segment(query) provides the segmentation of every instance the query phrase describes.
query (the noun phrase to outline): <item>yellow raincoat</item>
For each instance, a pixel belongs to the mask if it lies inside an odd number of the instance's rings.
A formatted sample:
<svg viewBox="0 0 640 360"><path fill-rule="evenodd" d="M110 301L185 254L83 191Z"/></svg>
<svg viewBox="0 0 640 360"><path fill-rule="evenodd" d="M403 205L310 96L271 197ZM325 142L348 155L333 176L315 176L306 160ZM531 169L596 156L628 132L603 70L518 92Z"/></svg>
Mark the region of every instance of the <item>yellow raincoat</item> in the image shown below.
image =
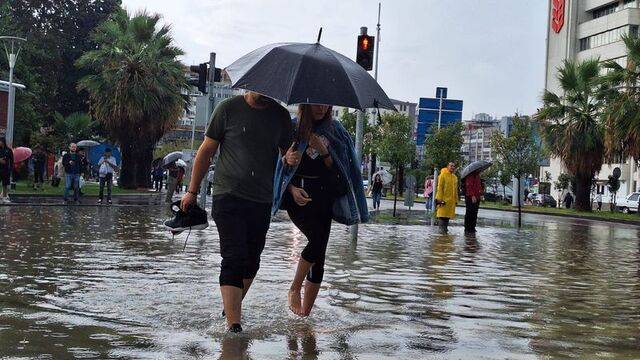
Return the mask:
<svg viewBox="0 0 640 360"><path fill-rule="evenodd" d="M456 175L451 173L446 167L442 169L438 178L437 189L435 199L440 200L445 202L445 205L437 207L436 215L440 218L449 218L451 219L455 217L455 211L458 198L458 179Z"/></svg>

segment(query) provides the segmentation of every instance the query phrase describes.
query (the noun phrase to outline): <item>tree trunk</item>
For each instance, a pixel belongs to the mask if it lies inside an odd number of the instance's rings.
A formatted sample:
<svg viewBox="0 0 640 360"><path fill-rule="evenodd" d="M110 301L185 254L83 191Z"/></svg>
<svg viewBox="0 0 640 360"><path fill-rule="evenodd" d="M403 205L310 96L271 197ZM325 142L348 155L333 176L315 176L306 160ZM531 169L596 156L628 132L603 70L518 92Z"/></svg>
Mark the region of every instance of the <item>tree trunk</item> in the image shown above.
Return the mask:
<svg viewBox="0 0 640 360"><path fill-rule="evenodd" d="M398 166L399 170L399 174L397 178L398 180L399 185L398 186L398 190L401 196L404 194L404 166Z"/></svg>
<svg viewBox="0 0 640 360"><path fill-rule="evenodd" d="M517 179L517 190L516 194L517 198L518 214L518 227L521 228L522 213L521 204L520 188L521 180L518 176Z"/></svg>
<svg viewBox="0 0 640 360"><path fill-rule="evenodd" d="M150 177L151 169L151 165L153 158L153 147L147 144L141 143L134 143L135 140L130 143L121 146L122 160L122 164L120 176L120 187L125 189L148 188L151 186L151 181Z"/></svg>
<svg viewBox="0 0 640 360"><path fill-rule="evenodd" d="M398 175L398 167L396 167L396 188L394 192L394 200L393 213L393 217L397 216L396 215L396 206L398 194L398 182L399 184Z"/></svg>
<svg viewBox="0 0 640 360"><path fill-rule="evenodd" d="M119 180L119 186L125 189L136 189L136 155L132 145L128 144L123 144L121 147L122 162Z"/></svg>
<svg viewBox="0 0 640 360"><path fill-rule="evenodd" d="M580 174L575 177L576 181L575 196L575 209L579 211L591 211L591 203L590 199L591 187L591 181L592 177L591 174Z"/></svg>

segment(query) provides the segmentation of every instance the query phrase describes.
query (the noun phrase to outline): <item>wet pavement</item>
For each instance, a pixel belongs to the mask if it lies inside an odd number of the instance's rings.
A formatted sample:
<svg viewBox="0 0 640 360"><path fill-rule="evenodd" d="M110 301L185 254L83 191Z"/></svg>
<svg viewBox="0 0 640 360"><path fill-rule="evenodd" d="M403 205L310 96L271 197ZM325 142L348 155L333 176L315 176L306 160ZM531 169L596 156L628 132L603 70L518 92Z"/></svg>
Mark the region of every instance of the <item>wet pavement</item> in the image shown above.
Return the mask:
<svg viewBox="0 0 640 360"><path fill-rule="evenodd" d="M185 233L173 239L159 224L169 213L158 207L36 207L0 207L0 358L25 358L236 359L376 359L385 358L518 359L567 357L640 358L640 227L526 214L524 229L515 229L516 214L483 210L476 237L464 237L459 219L453 224L450 235L439 235L432 226L363 225L358 243L350 242L346 226L334 225L327 255L325 280L311 318L302 320L289 313L285 299L298 256L307 241L288 220L272 223L258 277L245 302L245 334L225 335L217 279L220 260L216 227L190 234L184 253Z"/></svg>

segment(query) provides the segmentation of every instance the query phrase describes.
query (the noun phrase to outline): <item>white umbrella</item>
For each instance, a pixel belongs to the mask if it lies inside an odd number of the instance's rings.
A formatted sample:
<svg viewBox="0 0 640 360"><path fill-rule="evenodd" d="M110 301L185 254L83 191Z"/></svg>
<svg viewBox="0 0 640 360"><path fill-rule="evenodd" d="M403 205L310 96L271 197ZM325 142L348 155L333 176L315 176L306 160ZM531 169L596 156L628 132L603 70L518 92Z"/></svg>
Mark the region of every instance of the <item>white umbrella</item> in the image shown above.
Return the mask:
<svg viewBox="0 0 640 360"><path fill-rule="evenodd" d="M185 168L187 167L187 163L183 160L181 159L179 159L175 161L176 165L176 166Z"/></svg>
<svg viewBox="0 0 640 360"><path fill-rule="evenodd" d="M91 147L100 145L100 143L96 141L90 140L81 140L83 141L79 141L76 145L79 147Z"/></svg>
<svg viewBox="0 0 640 360"><path fill-rule="evenodd" d="M374 174L374 180L376 175L380 175L382 181L384 185L386 185L392 182L393 178L392 174L387 171L388 170L382 169Z"/></svg>
<svg viewBox="0 0 640 360"><path fill-rule="evenodd" d="M482 172L483 171L489 168L492 164L491 162L483 160L480 160L473 162L466 166L461 172L460 180L464 179L472 173L478 171Z"/></svg>
<svg viewBox="0 0 640 360"><path fill-rule="evenodd" d="M179 159L181 159L183 155L181 151L176 151L171 153L170 153L163 158L163 165L167 165Z"/></svg>

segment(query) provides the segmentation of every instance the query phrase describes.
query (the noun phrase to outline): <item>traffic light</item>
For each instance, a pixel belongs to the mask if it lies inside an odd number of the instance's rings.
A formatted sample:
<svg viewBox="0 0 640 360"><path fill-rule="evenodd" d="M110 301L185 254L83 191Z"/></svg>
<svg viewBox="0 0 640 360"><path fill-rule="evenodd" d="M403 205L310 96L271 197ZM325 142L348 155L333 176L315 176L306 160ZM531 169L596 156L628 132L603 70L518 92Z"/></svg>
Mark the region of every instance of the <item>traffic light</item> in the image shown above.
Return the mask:
<svg viewBox="0 0 640 360"><path fill-rule="evenodd" d="M198 89L201 93L206 94L207 92L207 85L206 85L208 74L208 63L202 63L198 65L194 65L190 66L190 72L198 74L198 79L196 83L196 81L190 82L192 85L196 85Z"/></svg>
<svg viewBox="0 0 640 360"><path fill-rule="evenodd" d="M374 41L375 37L367 35L359 35L357 41L357 51L356 62L366 70L368 71L372 70L373 66L374 52Z"/></svg>

